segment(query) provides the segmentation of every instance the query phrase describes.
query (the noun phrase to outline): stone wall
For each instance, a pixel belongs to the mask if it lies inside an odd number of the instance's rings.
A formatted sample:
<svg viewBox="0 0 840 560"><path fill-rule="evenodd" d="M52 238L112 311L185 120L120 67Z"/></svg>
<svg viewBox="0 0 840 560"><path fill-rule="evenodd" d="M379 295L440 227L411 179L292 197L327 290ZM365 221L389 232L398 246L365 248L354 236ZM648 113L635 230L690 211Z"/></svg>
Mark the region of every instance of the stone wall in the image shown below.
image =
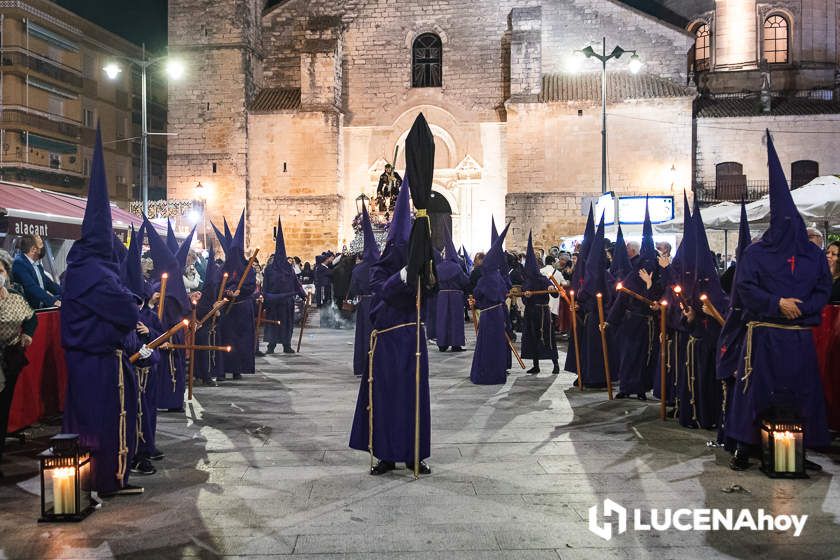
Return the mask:
<svg viewBox="0 0 840 560"><path fill-rule="evenodd" d="M272 229L276 224L278 215L282 216L288 253L308 258L328 248L336 250L340 224L354 217L344 215L340 188L342 173L341 114L325 112L286 112L266 114L251 114L248 119L249 139L248 145L249 169L248 212L252 234L250 241L262 247L274 246L271 240Z"/></svg>
<svg viewBox="0 0 840 560"><path fill-rule="evenodd" d="M509 104L507 131L508 172L506 210L508 217L517 217L510 238L518 244L528 237L523 224L529 224L539 236L573 235L582 231L585 219L580 212L583 196L599 196L601 189L601 166L600 105L582 103ZM624 195L665 194L680 197L683 188L690 188L692 157L691 126L691 97L639 100L608 105L608 189ZM545 198L545 210L540 214L538 201Z"/></svg>
<svg viewBox="0 0 840 560"><path fill-rule="evenodd" d="M840 174L840 156L832 139L840 136L840 115L821 115L813 117L796 116L725 118L716 119L704 118L697 120L697 181L702 182L715 182L715 165L724 162L740 162L748 181L768 181L766 145L763 139L765 130L770 129L782 165L790 181L791 163L798 160L811 160L819 162L819 173L823 175Z"/></svg>
<svg viewBox="0 0 840 560"><path fill-rule="evenodd" d="M220 222L223 215L236 220L246 204L248 175L247 138L247 107L255 92L259 74L259 10L256 2L241 0L221 2L207 2L203 0L169 0L169 54L182 60L188 70L183 80L169 82L168 131L175 134L169 138L167 168L169 198L190 199L194 197L194 187L199 181L206 187L208 218Z"/></svg>

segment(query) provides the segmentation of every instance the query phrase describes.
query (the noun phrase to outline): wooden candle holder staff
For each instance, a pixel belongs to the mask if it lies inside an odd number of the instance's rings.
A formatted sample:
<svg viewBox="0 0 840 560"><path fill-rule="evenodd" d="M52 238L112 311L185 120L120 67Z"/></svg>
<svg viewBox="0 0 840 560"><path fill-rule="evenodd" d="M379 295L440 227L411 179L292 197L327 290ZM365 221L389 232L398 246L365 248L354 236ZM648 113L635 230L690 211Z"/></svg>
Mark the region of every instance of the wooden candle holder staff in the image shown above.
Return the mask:
<svg viewBox="0 0 840 560"><path fill-rule="evenodd" d="M580 349L577 325L577 319L575 298L575 294L574 290L569 290L569 305L572 321L572 326L573 340L575 352L576 369L577 377L577 382L579 390L583 391L582 378L580 360Z"/></svg>
<svg viewBox="0 0 840 560"><path fill-rule="evenodd" d="M161 281L159 294L158 307L158 320L162 322L163 320L164 309L167 287L168 277L168 273L163 273L161 277Z"/></svg>
<svg viewBox="0 0 840 560"><path fill-rule="evenodd" d="M660 303L660 401L660 418L663 422L666 418L667 397L666 386L666 357L667 341L666 322L667 302L663 299Z"/></svg>
<svg viewBox="0 0 840 560"><path fill-rule="evenodd" d="M724 325L725 321L724 317L720 313L706 294L701 294L700 299L704 307L704 312L710 315L722 326Z"/></svg>
<svg viewBox="0 0 840 560"><path fill-rule="evenodd" d="M515 348L513 342L507 332L505 330L505 336L507 344L515 357L519 365L522 369L526 369L526 366L520 355ZM472 319L476 335L478 334L479 324L477 311L475 307L475 299L471 296L469 296L468 303L472 312Z"/></svg>
<svg viewBox="0 0 840 560"><path fill-rule="evenodd" d="M157 348L170 340L172 336L184 328L189 327L190 322L187 318L174 325L164 333L146 345L148 349L153 350ZM129 359L130 363L136 363L140 358L140 354L139 352L132 355Z"/></svg>
<svg viewBox="0 0 840 560"><path fill-rule="evenodd" d="M625 287L622 282L616 283L616 290L624 293L642 302L651 307L657 305L653 301Z"/></svg>
<svg viewBox="0 0 840 560"><path fill-rule="evenodd" d="M606 333L606 325L603 304L603 297L601 293L596 294L599 319L599 326L602 348L605 376L608 393L608 400L613 400L613 393L609 360L609 354Z"/></svg>

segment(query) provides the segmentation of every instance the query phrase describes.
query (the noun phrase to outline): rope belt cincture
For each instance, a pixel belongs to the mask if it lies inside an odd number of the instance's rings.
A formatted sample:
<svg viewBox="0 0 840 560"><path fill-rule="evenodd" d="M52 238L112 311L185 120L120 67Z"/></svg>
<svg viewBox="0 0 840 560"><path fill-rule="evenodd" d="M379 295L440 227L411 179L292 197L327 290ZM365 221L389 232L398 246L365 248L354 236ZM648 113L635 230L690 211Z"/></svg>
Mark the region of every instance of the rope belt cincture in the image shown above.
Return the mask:
<svg viewBox="0 0 840 560"><path fill-rule="evenodd" d="M747 322L746 341L746 350L744 360L744 375L741 380L744 382L743 394L746 394L749 384L749 380L753 370L752 365L753 333L755 328L773 328L782 330L799 331L810 331L811 327L795 325L784 325L775 323L755 321Z"/></svg>

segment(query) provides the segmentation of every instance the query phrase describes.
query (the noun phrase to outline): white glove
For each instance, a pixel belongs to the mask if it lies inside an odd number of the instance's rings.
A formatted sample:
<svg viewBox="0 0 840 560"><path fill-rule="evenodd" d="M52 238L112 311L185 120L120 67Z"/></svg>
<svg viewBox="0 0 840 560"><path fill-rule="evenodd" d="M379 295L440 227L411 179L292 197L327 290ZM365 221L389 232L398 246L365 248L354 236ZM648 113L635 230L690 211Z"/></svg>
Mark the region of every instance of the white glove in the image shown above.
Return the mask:
<svg viewBox="0 0 840 560"><path fill-rule="evenodd" d="M399 271L400 278L403 283L407 283L407 269L408 268L404 267Z"/></svg>
<svg viewBox="0 0 840 560"><path fill-rule="evenodd" d="M140 349L139 352L140 358L144 360L149 358L152 354L153 350L149 348L144 344Z"/></svg>

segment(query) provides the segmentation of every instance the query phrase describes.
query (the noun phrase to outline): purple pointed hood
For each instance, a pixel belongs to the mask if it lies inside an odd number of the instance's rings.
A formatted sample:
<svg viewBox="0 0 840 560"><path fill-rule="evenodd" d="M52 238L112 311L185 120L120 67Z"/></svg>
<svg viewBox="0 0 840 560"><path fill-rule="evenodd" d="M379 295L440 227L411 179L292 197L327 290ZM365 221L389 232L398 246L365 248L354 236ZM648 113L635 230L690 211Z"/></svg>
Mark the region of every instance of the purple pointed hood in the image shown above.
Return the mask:
<svg viewBox="0 0 840 560"><path fill-rule="evenodd" d="M747 215L745 202L742 198L741 205L741 209L739 229L739 237L735 255L736 259L736 262L739 261L743 252L752 242L751 236L751 232Z"/></svg>
<svg viewBox="0 0 840 560"><path fill-rule="evenodd" d="M626 277L632 270L632 265L628 256L625 241L621 227L619 224L617 231L616 241L613 250L613 256L609 271L612 277L619 281Z"/></svg>
<svg viewBox="0 0 840 560"><path fill-rule="evenodd" d="M227 239L224 233L219 230L211 220L211 226L213 229L221 247L225 255L227 256L228 250ZM214 255L210 252L211 256Z"/></svg>
<svg viewBox="0 0 840 560"><path fill-rule="evenodd" d="M375 263L381 255L377 240L374 234L368 211L365 204L363 202L362 209L362 228L364 245L363 248L363 260L368 263L371 264Z"/></svg>
<svg viewBox="0 0 840 560"><path fill-rule="evenodd" d="M126 256L121 265L120 275L124 285L133 293L141 299L145 299L145 283L142 270L141 261L141 257L143 241L145 234L145 222L136 233L131 226L131 237Z"/></svg>
<svg viewBox="0 0 840 560"><path fill-rule="evenodd" d="M482 275L488 274L495 270L500 272L506 268L506 258L503 248L504 242L510 226L509 222L487 253L482 264Z"/></svg>
<svg viewBox="0 0 840 560"><path fill-rule="evenodd" d="M546 280L544 276L540 271L533 245L532 238L532 233L530 230L527 244L524 268L524 282L522 288L525 290L539 290L544 289Z"/></svg>
<svg viewBox="0 0 840 560"><path fill-rule="evenodd" d="M698 201L695 198L695 207L692 217L697 243L697 255L695 296L699 302L701 294L706 294L715 307L720 311L728 307L728 299L721 285L714 259L709 244Z"/></svg>
<svg viewBox="0 0 840 560"><path fill-rule="evenodd" d="M499 235L495 222L494 216L492 214L491 216L491 246L496 242L499 236Z"/></svg>
<svg viewBox="0 0 840 560"><path fill-rule="evenodd" d="M287 256L284 235L282 227L282 220L280 216L278 216L275 241L274 262L282 261L283 262L287 262Z"/></svg>
<svg viewBox="0 0 840 560"><path fill-rule="evenodd" d="M190 233L185 239L183 243L176 249L175 256L177 261L179 265L182 269L186 266L186 262L192 243L196 229L195 226Z"/></svg>
<svg viewBox="0 0 840 560"><path fill-rule="evenodd" d="M602 213L600 221L592 241L585 264L584 280L581 290L581 297L585 294L589 297L594 299L597 293L601 293L604 297L609 298L604 302L608 304L611 294L607 288L606 274L607 270L607 266L605 248L605 230L604 217Z"/></svg>
<svg viewBox="0 0 840 560"><path fill-rule="evenodd" d="M588 257L589 249L595 234L594 213L594 209L591 204L589 211L582 241L579 249L577 262L573 270L570 286L574 290L579 290L582 284L584 274L585 264Z"/></svg>
<svg viewBox="0 0 840 560"><path fill-rule="evenodd" d="M184 315L189 312L191 304L183 283L183 271L175 257L150 222L146 220L145 225L152 259L154 263L153 276L155 280L159 282L163 273L168 273L167 290L167 300L171 300L180 306L180 313Z"/></svg>
<svg viewBox="0 0 840 560"><path fill-rule="evenodd" d="M384 251L374 266L389 275L394 274L407 265L408 259L409 241L412 223L410 206L409 202L410 194L408 186L409 177L406 176L399 191Z"/></svg>
<svg viewBox="0 0 840 560"><path fill-rule="evenodd" d="M167 227L166 242L167 246L173 254L176 254L179 248L179 244L170 220L167 218Z"/></svg>
<svg viewBox="0 0 840 560"><path fill-rule="evenodd" d="M809 242L804 221L798 211L792 198L788 184L771 136L767 129L767 151L769 174L770 225L762 237L762 243L769 251L787 256L805 253Z"/></svg>

